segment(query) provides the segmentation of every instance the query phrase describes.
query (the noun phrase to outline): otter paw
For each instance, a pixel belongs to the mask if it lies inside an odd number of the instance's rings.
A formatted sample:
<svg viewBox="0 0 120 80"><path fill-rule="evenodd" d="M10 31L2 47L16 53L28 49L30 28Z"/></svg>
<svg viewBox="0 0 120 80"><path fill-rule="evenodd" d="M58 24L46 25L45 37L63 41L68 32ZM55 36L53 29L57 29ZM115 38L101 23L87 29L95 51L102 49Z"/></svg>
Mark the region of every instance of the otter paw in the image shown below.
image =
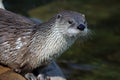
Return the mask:
<svg viewBox="0 0 120 80"><path fill-rule="evenodd" d="M25 73L25 78L28 80L37 80L35 75L32 73L27 73L26 75Z"/></svg>
<svg viewBox="0 0 120 80"><path fill-rule="evenodd" d="M42 74L40 74L37 76L37 80L50 80L50 78L49 77Z"/></svg>

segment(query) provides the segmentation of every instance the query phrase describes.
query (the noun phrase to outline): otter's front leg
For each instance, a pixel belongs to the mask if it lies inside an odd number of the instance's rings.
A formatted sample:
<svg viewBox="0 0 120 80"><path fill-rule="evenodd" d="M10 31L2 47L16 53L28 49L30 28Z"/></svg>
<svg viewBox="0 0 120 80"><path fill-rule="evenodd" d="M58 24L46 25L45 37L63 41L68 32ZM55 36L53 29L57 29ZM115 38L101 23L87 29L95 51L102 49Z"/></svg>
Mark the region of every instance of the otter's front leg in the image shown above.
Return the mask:
<svg viewBox="0 0 120 80"><path fill-rule="evenodd" d="M26 75L25 73L25 78L28 80L37 80L34 74L32 73L27 73Z"/></svg>
<svg viewBox="0 0 120 80"><path fill-rule="evenodd" d="M29 80L50 80L49 77L44 76L44 74L40 74L36 77L33 73L27 73L25 76L26 79Z"/></svg>
<svg viewBox="0 0 120 80"><path fill-rule="evenodd" d="M66 80L66 79L58 65L53 61L52 63L45 67L41 69L42 68L36 68L38 69L34 71L37 71L38 74L37 77L32 73L29 73L24 76L29 80Z"/></svg>

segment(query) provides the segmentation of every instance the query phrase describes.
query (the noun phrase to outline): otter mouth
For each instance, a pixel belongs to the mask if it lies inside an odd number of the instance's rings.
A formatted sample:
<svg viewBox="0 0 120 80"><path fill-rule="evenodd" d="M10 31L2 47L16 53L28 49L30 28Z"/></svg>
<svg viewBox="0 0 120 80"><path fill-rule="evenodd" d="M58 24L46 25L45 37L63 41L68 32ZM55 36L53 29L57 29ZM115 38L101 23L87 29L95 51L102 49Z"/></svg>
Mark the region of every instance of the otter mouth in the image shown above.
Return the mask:
<svg viewBox="0 0 120 80"><path fill-rule="evenodd" d="M89 29L85 28L82 30L78 30L80 31L78 35L78 36L83 37L88 35L89 33Z"/></svg>

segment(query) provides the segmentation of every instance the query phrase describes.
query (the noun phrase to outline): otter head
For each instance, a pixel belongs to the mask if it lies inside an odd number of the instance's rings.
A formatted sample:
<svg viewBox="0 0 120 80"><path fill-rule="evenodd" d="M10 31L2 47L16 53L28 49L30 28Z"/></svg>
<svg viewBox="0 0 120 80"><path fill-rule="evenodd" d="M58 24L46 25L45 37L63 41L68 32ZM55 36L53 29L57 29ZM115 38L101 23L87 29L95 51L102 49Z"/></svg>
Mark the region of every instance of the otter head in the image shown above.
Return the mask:
<svg viewBox="0 0 120 80"><path fill-rule="evenodd" d="M57 23L55 25L64 36L71 37L85 36L87 33L88 32L86 18L85 20L85 15L77 12L69 11L62 11L64 12L60 12L60 13L56 15L56 19L55 23Z"/></svg>

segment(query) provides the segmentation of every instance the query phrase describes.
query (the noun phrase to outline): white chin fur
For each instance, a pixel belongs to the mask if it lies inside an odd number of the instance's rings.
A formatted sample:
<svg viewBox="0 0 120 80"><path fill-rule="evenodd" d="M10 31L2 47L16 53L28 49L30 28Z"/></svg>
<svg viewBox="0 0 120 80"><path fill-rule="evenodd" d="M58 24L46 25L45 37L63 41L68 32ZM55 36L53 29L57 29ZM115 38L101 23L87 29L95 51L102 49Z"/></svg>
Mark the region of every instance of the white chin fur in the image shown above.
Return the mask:
<svg viewBox="0 0 120 80"><path fill-rule="evenodd" d="M85 36L87 34L88 30L89 29L85 28L84 31L81 31L73 28L69 28L68 31L68 32L70 36L74 36L80 33L80 36Z"/></svg>
<svg viewBox="0 0 120 80"><path fill-rule="evenodd" d="M69 28L68 31L69 34L74 35L78 34L80 31L76 29L72 28Z"/></svg>

